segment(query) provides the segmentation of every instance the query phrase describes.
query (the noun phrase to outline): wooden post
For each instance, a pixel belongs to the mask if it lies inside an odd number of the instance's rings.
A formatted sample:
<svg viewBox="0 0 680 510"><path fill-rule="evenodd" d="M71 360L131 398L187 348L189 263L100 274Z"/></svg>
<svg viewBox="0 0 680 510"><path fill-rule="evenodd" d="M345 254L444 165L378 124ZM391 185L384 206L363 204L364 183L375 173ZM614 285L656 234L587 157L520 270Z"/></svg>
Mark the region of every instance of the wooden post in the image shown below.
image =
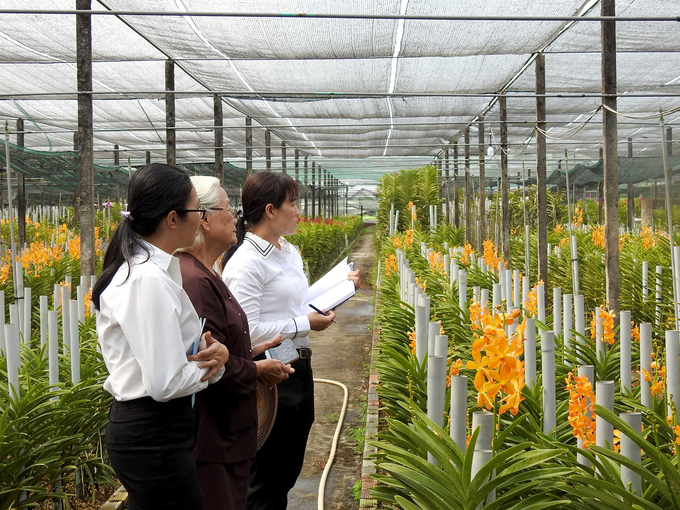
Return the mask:
<svg viewBox="0 0 680 510"><path fill-rule="evenodd" d="M165 87L166 93L165 97L166 111L166 160L169 165L176 165L176 142L175 121L175 97L174 93L175 88L174 79L174 62L168 58L165 63Z"/></svg>
<svg viewBox="0 0 680 510"><path fill-rule="evenodd" d="M509 241L510 233L509 206L508 160L507 119L507 102L505 94L499 95L501 152L500 156L501 168L501 233L504 260L509 263L510 253Z"/></svg>
<svg viewBox="0 0 680 510"><path fill-rule="evenodd" d="M90 276L95 274L95 246L94 229L95 225L94 210L93 127L93 102L92 97L89 93L92 89L92 41L91 14L77 14L76 19L76 48L78 96L77 102L78 106L78 157L80 203L79 208L80 218L80 244L81 254L80 269L81 275ZM76 0L76 10L91 10L91 0Z"/></svg>
<svg viewBox="0 0 680 510"><path fill-rule="evenodd" d="M467 242L471 244L472 240L471 215L471 201L472 197L471 190L470 165L470 145L469 126L467 126L464 131L464 160L465 182L465 197L464 210L465 220L466 238Z"/></svg>
<svg viewBox="0 0 680 510"><path fill-rule="evenodd" d="M145 160L147 165L151 164L151 153L150 151L146 151L145 156Z"/></svg>
<svg viewBox="0 0 680 510"><path fill-rule="evenodd" d="M251 117L247 116L245 118L245 144L246 172L246 179L252 176L253 170L252 147L252 121Z"/></svg>
<svg viewBox="0 0 680 510"><path fill-rule="evenodd" d="M604 202L604 181L602 180L598 182L597 190L598 210L598 224L603 224L604 208L603 210Z"/></svg>
<svg viewBox="0 0 680 510"><path fill-rule="evenodd" d="M481 253L483 249L483 243L486 239L486 218L485 203L486 199L485 192L486 185L485 172L485 161L486 149L485 140L484 117L480 114L478 122L478 148L479 152L478 156L479 170L479 223L477 243L478 250Z"/></svg>
<svg viewBox="0 0 680 510"><path fill-rule="evenodd" d="M545 288L549 288L547 277L548 266L547 261L547 188L546 169L547 165L545 132L546 128L546 101L544 96L545 92L545 57L544 53L538 53L536 60L536 106L537 132L536 136L537 152L537 196L538 200L537 221L538 253L538 278L544 282Z"/></svg>
<svg viewBox="0 0 680 510"><path fill-rule="evenodd" d="M215 93L213 97L214 103L214 122L215 160L215 176L219 181L222 186L224 183L224 169L223 128L223 105L221 97Z"/></svg>
<svg viewBox="0 0 680 510"><path fill-rule="evenodd" d="M305 199L304 206L304 213L306 219L309 211L308 206L309 181L308 178L308 155L305 155L304 160L304 195Z"/></svg>
<svg viewBox="0 0 680 510"><path fill-rule="evenodd" d="M454 182L453 185L454 209L454 224L456 228L460 228L459 186L458 174L459 160L459 156L458 139L453 147L454 151L453 156L454 160L453 177Z"/></svg>
<svg viewBox="0 0 680 510"><path fill-rule="evenodd" d="M605 249L606 295L610 310L614 311L616 315L615 324L618 324L619 301L620 291L619 266L619 248L618 163L617 142L618 134L616 113L617 107L617 100L615 96L617 92L616 81L617 77L616 66L616 26L615 21L601 21L602 75L603 104L610 109L603 109L603 136L604 156L603 160L604 180L605 215ZM615 16L615 0L601 0L601 16Z"/></svg>
<svg viewBox="0 0 680 510"><path fill-rule="evenodd" d="M315 176L316 168L316 164L313 160L312 165L311 175L311 179L312 209L311 207L312 213L312 217L316 219L316 188L315 190L316 183Z"/></svg>
<svg viewBox="0 0 680 510"><path fill-rule="evenodd" d="M629 231L633 229L634 223L634 212L635 208L634 199L634 186L631 179L629 179L627 185L627 226ZM633 158L633 143L632 138L628 137L627 152L628 158Z"/></svg>
<svg viewBox="0 0 680 510"><path fill-rule="evenodd" d="M444 185L445 193L446 206L445 210L446 218L446 223L449 224L451 223L450 212L450 199L449 176L449 149L447 148L444 153L445 177L445 187Z"/></svg>
<svg viewBox="0 0 680 510"><path fill-rule="evenodd" d="M22 250L26 241L26 223L25 219L26 215L26 201L25 178L23 172L17 170L17 215L18 229L19 251ZM18 131L16 139L17 146L22 148L25 146L24 129L24 124L23 119L19 118L17 120L17 131Z"/></svg>
<svg viewBox="0 0 680 510"><path fill-rule="evenodd" d="M271 156L271 133L269 129L265 129L265 155L266 171L270 173L272 169Z"/></svg>
<svg viewBox="0 0 680 510"><path fill-rule="evenodd" d="M282 173L286 174L287 172L286 151L286 142L282 140L281 145L281 154L282 162L281 160L282 168Z"/></svg>

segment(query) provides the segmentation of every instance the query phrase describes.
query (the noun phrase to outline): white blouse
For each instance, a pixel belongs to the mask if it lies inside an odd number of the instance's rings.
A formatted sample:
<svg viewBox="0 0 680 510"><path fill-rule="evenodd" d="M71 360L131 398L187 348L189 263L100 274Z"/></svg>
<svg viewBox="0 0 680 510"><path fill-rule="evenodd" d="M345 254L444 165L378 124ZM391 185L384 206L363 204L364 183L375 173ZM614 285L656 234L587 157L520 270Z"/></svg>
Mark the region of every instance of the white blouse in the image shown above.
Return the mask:
<svg viewBox="0 0 680 510"><path fill-rule="evenodd" d="M307 315L312 309L305 309L305 303L308 291L308 281L303 269L302 259L296 247L281 238L279 242L281 246L280 250L267 241L249 232L245 236L243 243L230 258L223 271L222 278L247 314L252 345L257 345L270 340L280 333L284 339L291 339L296 348L308 347L310 326Z"/></svg>
<svg viewBox="0 0 680 510"><path fill-rule="evenodd" d="M224 372L223 367L210 381L200 382L209 369L198 367L198 363L187 361L187 353L200 334L199 318L183 287L178 259L148 243L144 244L150 252L150 257L143 251L134 256L129 275L127 263L122 264L107 287L100 296L100 312L97 317L97 334L103 357L110 375L104 383L104 388L117 400L125 401L149 396L160 402L193 394L207 387L210 382L217 382Z"/></svg>

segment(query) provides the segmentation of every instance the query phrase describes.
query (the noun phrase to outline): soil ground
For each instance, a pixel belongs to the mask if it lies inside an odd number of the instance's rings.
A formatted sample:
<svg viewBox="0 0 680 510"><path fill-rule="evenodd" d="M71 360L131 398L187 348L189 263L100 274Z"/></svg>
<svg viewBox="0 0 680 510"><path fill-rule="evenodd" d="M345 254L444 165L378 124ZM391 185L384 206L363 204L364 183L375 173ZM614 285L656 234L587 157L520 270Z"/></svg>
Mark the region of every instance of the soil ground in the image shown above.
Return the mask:
<svg viewBox="0 0 680 510"><path fill-rule="evenodd" d="M365 405L367 392L369 351L372 337L372 324L375 292L370 285L373 259L373 234L364 234L357 242L351 252L349 258L361 272L362 286L354 297L337 310L336 323L325 331L312 333L311 346L313 350L312 365L315 378L336 380L345 384L349 390L349 402L342 429L334 463L327 479L325 495L325 510L347 510L359 508L352 494L352 487L361 479L362 449L353 438L352 433L363 436L365 421ZM288 509L293 510L316 510L320 478L329 454L341 409L343 393L341 387L316 383L315 388L315 420L308 443L302 472L295 486L289 494Z"/></svg>

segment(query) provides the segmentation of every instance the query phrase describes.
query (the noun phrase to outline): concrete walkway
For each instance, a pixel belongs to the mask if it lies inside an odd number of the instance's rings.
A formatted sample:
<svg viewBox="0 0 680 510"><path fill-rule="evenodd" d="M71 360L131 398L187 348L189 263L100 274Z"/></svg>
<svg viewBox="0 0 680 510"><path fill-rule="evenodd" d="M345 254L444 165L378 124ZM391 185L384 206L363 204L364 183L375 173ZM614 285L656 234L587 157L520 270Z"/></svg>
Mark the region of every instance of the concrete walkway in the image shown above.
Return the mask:
<svg viewBox="0 0 680 510"><path fill-rule="evenodd" d="M349 403L334 463L329 475L326 486L325 510L346 510L359 508L352 495L352 488L361 478L362 455L348 429L362 427L366 424L364 414L368 376L369 349L371 345L374 291L366 282L372 270L373 256L373 234L364 234L356 243L349 258L362 273L362 287L353 298L338 309L336 323L325 331L312 333L311 344L313 351L312 364L315 378L336 380L345 384L349 390ZM303 470L294 489L289 494L289 510L316 510L320 478L331 448L331 444L341 409L343 392L341 388L325 384L316 384L315 389L315 412L316 420L313 426L307 448Z"/></svg>

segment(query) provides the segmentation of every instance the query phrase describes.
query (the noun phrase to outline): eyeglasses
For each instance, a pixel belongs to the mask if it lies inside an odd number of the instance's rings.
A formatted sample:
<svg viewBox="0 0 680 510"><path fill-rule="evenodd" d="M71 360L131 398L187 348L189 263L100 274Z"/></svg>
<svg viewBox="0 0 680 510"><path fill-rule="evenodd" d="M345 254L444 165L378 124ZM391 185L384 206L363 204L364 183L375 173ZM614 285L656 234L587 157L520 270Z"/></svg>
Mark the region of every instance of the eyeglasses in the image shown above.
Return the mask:
<svg viewBox="0 0 680 510"><path fill-rule="evenodd" d="M241 210L237 208L229 208L211 207L213 208L209 208L206 210L215 211L228 211L235 217L240 218L244 215L243 214Z"/></svg>
<svg viewBox="0 0 680 510"><path fill-rule="evenodd" d="M203 207L199 207L198 209L192 209L176 210L177 213L196 212L200 213L199 219L204 219L205 216L207 211L208 210Z"/></svg>

